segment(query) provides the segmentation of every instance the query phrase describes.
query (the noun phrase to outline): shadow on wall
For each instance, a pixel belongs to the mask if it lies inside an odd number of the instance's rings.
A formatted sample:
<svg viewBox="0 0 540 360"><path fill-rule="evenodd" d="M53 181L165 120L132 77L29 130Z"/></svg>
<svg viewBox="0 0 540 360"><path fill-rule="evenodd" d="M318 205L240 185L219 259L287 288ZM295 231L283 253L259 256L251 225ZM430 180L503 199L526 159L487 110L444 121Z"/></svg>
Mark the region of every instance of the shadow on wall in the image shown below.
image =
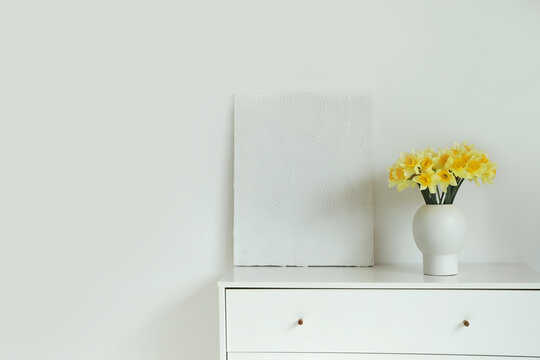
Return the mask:
<svg viewBox="0 0 540 360"><path fill-rule="evenodd" d="M164 348L173 349L177 350L178 359L188 358L195 359L219 359L219 332L218 299L217 278L185 299L169 312L163 320L167 326L164 330L163 335Z"/></svg>
<svg viewBox="0 0 540 360"><path fill-rule="evenodd" d="M223 269L216 269L219 276L204 282L202 287L182 297L172 306L155 319L155 327L149 327L154 330L151 336L156 337L155 344L159 344L159 348L149 352L148 359L156 359L163 360L168 359L181 360L185 359L196 360L219 360L219 303L217 282L227 270L231 268L233 261L233 238L227 234L233 234L233 179L234 117L233 100L231 96L229 114L226 120L230 125L226 147L222 153L222 163L227 164L229 178L223 193L226 198L223 204L222 214L226 214L226 218L223 219L226 229L220 241L223 251L219 262L226 265Z"/></svg>
<svg viewBox="0 0 540 360"><path fill-rule="evenodd" d="M133 355L133 359L146 359L175 360L189 359L198 360L211 360L219 358L219 330L217 278L202 288L183 299L154 319L152 323L144 327L144 332L138 336L140 342L139 346L144 343L149 344L149 348L138 348L138 353Z"/></svg>
<svg viewBox="0 0 540 360"><path fill-rule="evenodd" d="M155 318L152 324L145 328L145 335L151 338L153 346L148 352L147 357L139 353L135 358L167 360L181 360L185 359L196 360L214 360L219 359L219 303L217 282L233 264L233 241L232 237L233 229L233 158L234 136L233 126L234 110L232 106L234 100L230 99L229 115L226 121L230 126L225 150L219 154L223 155L222 163L226 165L229 178L225 184L223 194L226 198L220 213L227 215L222 219L225 230L221 233L219 247L223 249L217 263L225 264L224 267L215 269L215 278L201 282L202 286L193 292L181 291L181 296L177 301ZM140 342L148 342L147 337Z"/></svg>
<svg viewBox="0 0 540 360"><path fill-rule="evenodd" d="M415 213L418 208L424 204L420 192L416 189L408 189L399 194L396 188L388 188L388 173L386 171L374 171L373 177L374 185L374 240L375 264L384 264L396 254L408 254L408 256L404 256L404 262L421 262L421 254L416 248L412 234L412 221Z"/></svg>

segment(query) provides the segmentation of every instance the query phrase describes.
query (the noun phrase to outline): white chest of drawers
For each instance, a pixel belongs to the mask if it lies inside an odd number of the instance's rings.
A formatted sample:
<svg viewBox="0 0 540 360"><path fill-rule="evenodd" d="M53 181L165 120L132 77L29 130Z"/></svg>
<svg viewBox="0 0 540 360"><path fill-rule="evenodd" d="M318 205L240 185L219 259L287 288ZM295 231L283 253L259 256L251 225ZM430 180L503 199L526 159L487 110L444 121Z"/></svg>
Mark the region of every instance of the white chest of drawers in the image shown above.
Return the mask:
<svg viewBox="0 0 540 360"><path fill-rule="evenodd" d="M372 268L235 268L230 275L219 282L220 310L221 360L406 360L451 360L510 359L522 357L540 357L540 274L523 265L461 265L459 276L445 277L422 276L421 267L379 266Z"/></svg>

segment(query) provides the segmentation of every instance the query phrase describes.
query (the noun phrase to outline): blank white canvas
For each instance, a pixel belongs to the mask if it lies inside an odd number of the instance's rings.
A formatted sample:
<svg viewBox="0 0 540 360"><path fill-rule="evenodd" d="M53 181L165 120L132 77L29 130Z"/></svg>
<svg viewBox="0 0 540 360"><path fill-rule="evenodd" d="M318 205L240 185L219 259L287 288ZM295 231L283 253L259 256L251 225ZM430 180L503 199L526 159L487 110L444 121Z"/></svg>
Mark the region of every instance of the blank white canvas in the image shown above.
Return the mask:
<svg viewBox="0 0 540 360"><path fill-rule="evenodd" d="M373 266L373 203L371 145L371 97L367 94L298 93L294 94L248 94L235 96L234 223L234 265L351 266Z"/></svg>

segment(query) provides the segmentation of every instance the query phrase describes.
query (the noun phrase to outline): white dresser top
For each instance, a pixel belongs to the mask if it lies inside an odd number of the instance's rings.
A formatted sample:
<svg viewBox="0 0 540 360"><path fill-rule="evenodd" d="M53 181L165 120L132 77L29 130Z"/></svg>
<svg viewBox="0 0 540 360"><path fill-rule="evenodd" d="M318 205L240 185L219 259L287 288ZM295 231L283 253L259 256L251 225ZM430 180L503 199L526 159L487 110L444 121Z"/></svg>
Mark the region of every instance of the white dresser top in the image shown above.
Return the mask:
<svg viewBox="0 0 540 360"><path fill-rule="evenodd" d="M421 265L378 265L371 267L236 267L217 284L222 288L348 288L367 289L371 288L400 289L406 288L423 289L529 289L540 290L540 273L524 265L518 264L459 264L459 275L453 276L428 276L423 274Z"/></svg>

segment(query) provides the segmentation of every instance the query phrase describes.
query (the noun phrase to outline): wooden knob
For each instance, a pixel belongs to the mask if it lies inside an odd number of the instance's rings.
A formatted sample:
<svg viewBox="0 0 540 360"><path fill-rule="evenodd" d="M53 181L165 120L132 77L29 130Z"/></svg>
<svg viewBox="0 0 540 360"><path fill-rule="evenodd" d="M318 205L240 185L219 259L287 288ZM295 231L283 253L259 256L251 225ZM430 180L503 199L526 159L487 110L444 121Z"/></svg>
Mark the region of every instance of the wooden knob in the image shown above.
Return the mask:
<svg viewBox="0 0 540 360"><path fill-rule="evenodd" d="M463 324L465 327L469 327L470 324L469 321L465 320L464 319Z"/></svg>
<svg viewBox="0 0 540 360"><path fill-rule="evenodd" d="M303 323L303 319L300 318L297 322L299 326L300 324L300 326L303 325L304 321Z"/></svg>

